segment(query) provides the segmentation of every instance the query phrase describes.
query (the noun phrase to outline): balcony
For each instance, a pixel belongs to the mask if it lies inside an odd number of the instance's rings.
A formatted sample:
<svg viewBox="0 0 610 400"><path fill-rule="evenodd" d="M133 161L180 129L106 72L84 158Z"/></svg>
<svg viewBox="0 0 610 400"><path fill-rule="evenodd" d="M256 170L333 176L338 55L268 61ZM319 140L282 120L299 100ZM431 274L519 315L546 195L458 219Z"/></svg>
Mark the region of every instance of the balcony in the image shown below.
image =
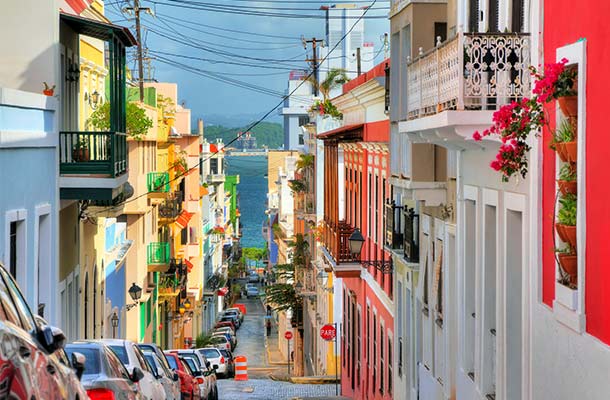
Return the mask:
<svg viewBox="0 0 610 400"><path fill-rule="evenodd" d="M149 199L167 199L169 194L170 186L169 182L170 178L168 172L149 172L147 175L147 187L148 193L147 195Z"/></svg>
<svg viewBox="0 0 610 400"><path fill-rule="evenodd" d="M336 277L359 277L362 268L360 262L354 258L350 251L349 242L349 236L353 233L354 229L343 221L340 221L335 227L327 223L324 229L324 246L322 250L327 259L332 265L332 271Z"/></svg>
<svg viewBox="0 0 610 400"><path fill-rule="evenodd" d="M224 183L225 181L225 175L223 174L210 174L207 176L207 180L208 184L217 184Z"/></svg>
<svg viewBox="0 0 610 400"><path fill-rule="evenodd" d="M530 39L528 34L518 33L459 33L456 37L419 56L407 65L407 98L408 120L400 122L399 131L414 135L412 142L434 143L449 147L452 145L460 149L478 147L470 139L473 132L478 129L483 129L490 124L493 111L500 106L530 93Z"/></svg>
<svg viewBox="0 0 610 400"><path fill-rule="evenodd" d="M396 206L394 201L385 203L385 247L390 250L402 249L403 245L403 233L401 229L402 206Z"/></svg>
<svg viewBox="0 0 610 400"><path fill-rule="evenodd" d="M295 198L295 210L296 214L305 217L310 217L315 216L316 212L315 199L315 195L312 193L299 193Z"/></svg>
<svg viewBox="0 0 610 400"><path fill-rule="evenodd" d="M62 59L62 75L58 83L63 103L60 124L65 130L59 133L59 146L60 198L68 200L90 200L113 205L129 197L134 192L126 185L128 164L127 160L126 123L126 75L125 60L126 48L138 44L127 28L60 12L60 45L65 49L66 57ZM72 131L73 127L78 126L78 111L79 97L78 82L80 78L78 61L80 57L79 34L103 41L107 47L105 66L108 70L106 95L108 96L109 112L107 126L96 126L101 131ZM67 54L73 54L69 60Z"/></svg>
<svg viewBox="0 0 610 400"><path fill-rule="evenodd" d="M419 263L419 215L415 213L413 208L404 207L402 214L404 223L403 246L402 244L404 259L410 263Z"/></svg>
<svg viewBox="0 0 610 400"><path fill-rule="evenodd" d="M147 256L148 272L164 272L168 270L170 261L170 246L168 242L153 242L148 244L147 251Z"/></svg>
<svg viewBox="0 0 610 400"><path fill-rule="evenodd" d="M160 204L158 208L159 222L161 224L165 224L174 222L177 217L181 214L182 210L182 200L181 195L175 192L171 197Z"/></svg>

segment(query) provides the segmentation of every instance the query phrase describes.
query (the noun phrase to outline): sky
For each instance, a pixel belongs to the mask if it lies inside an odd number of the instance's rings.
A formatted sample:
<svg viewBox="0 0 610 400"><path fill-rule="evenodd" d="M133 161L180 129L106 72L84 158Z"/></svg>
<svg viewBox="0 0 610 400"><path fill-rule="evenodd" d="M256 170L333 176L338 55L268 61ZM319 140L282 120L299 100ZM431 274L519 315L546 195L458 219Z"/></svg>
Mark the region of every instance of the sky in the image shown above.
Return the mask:
<svg viewBox="0 0 610 400"><path fill-rule="evenodd" d="M143 39L152 68L151 75L159 82L177 82L179 102L190 108L194 119L201 117L207 122L217 120L222 116L238 119L245 116L252 120L259 118L279 104L286 89L290 69L307 69L305 49L300 38L325 38L325 20L321 18L307 18L302 15L325 15L319 9L321 5L334 4L316 0L273 0L268 1L232 0L140 0L140 7L149 7L154 15L146 14L142 15ZM365 40L375 44L376 64L383 60L382 35L389 32L389 21L386 17L390 3L386 0L378 0L366 16L379 16L383 18L365 19ZM120 10L129 6L127 0L106 0L106 15L112 22L135 29L133 17ZM266 120L279 121L275 110ZM128 58L130 69L135 67L134 56ZM373 1L356 1L359 6L370 5ZM348 27L356 21L348 20ZM298 13L299 18L288 17ZM269 16L269 12L282 16ZM351 1L342 0L337 2L346 3Z"/></svg>

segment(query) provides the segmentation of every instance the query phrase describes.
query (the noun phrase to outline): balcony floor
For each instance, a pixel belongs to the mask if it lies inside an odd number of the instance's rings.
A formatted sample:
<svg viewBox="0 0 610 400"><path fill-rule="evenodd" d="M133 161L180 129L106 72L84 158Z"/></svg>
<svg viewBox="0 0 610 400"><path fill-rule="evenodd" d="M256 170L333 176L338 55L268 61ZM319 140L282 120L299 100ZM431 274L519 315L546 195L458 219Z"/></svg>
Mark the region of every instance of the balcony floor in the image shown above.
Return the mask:
<svg viewBox="0 0 610 400"><path fill-rule="evenodd" d="M124 174L114 178L90 176L70 176L62 175L59 177L60 195L60 199L71 200L113 200L121 193L123 186L128 180L128 175Z"/></svg>

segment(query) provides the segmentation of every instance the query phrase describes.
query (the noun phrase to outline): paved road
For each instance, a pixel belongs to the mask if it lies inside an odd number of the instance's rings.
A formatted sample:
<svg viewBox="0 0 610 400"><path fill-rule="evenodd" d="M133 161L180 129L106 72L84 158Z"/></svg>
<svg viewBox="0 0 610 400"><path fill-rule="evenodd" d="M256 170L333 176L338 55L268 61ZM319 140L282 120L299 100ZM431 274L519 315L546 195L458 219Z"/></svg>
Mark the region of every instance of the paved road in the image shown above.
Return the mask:
<svg viewBox="0 0 610 400"><path fill-rule="evenodd" d="M222 379L218 381L219 400L236 400L241 399L264 400L287 400L299 397L310 396L329 396L334 395L335 389L334 385L302 385L270 380L269 376L280 369L284 371L286 367L270 365L267 359L264 337L265 333L264 322L265 310L260 299L249 299L243 298L238 302L246 305L247 311L243 324L237 332L238 345L234 351L235 355L243 355L247 357L249 381L236 381L232 379Z"/></svg>

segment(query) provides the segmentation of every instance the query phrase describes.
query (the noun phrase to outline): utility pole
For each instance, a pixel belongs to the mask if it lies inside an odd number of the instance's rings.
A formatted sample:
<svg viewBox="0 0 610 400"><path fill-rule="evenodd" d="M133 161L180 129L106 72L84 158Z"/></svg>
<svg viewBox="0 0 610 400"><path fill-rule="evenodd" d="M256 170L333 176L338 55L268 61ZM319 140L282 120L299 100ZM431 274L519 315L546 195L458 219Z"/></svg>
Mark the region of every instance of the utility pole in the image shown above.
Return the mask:
<svg viewBox="0 0 610 400"><path fill-rule="evenodd" d="M133 0L134 2L133 7L128 7L124 10L134 11L135 19L137 46L138 69L139 79L139 92L140 102L143 102L144 98L144 82L143 63L142 40L140 18L140 11L150 12L150 8L146 7L140 7L140 0Z"/></svg>
<svg viewBox="0 0 610 400"><path fill-rule="evenodd" d="M361 74L361 49L359 46L356 50L357 66L357 75L360 76Z"/></svg>
<svg viewBox="0 0 610 400"><path fill-rule="evenodd" d="M311 39L305 40L307 39L302 38L303 45L306 50L307 48L307 44L312 43L313 59L306 59L305 62L311 62L312 64L313 75L316 83L319 83L319 69L317 53L317 43L324 43L323 39L317 39L314 37ZM314 95L318 97L318 86L314 84Z"/></svg>

